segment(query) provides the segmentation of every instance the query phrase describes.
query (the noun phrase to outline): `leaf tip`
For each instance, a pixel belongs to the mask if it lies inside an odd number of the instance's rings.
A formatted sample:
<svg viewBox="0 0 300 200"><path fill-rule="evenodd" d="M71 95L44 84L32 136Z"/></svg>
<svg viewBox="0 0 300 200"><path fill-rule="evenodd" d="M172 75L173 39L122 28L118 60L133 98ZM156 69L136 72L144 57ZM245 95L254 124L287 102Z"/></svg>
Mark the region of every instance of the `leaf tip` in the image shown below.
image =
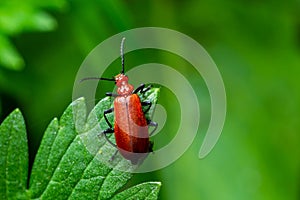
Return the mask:
<svg viewBox="0 0 300 200"><path fill-rule="evenodd" d="M156 185L160 188L162 185L162 183L158 181L153 181L148 183L151 183L149 184Z"/></svg>
<svg viewBox="0 0 300 200"><path fill-rule="evenodd" d="M17 113L21 113L20 109L18 108L16 108L13 112Z"/></svg>
<svg viewBox="0 0 300 200"><path fill-rule="evenodd" d="M80 103L85 102L85 98L84 97L80 97L78 98L71 103L71 105L74 105Z"/></svg>
<svg viewBox="0 0 300 200"><path fill-rule="evenodd" d="M10 115L21 116L22 116L22 113L20 109L18 108L16 108L16 109L12 111Z"/></svg>

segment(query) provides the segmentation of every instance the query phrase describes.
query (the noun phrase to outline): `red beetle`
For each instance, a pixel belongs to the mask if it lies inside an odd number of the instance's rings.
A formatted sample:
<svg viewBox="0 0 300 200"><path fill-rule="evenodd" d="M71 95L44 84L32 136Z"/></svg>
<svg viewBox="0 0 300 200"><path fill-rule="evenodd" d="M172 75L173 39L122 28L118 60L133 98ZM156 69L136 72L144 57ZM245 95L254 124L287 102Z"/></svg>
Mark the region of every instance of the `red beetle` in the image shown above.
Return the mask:
<svg viewBox="0 0 300 200"><path fill-rule="evenodd" d="M131 161L132 164L136 164L140 161L144 159L149 152L152 152L153 143L149 140L149 136L156 130L157 126L157 122L148 121L145 116L145 113L149 110L151 106L151 102L147 101L142 102L137 94L138 92L143 94L151 88L151 86L145 87L145 84L141 84L138 88L134 89L132 85L128 83L128 77L124 73L124 60L123 47L125 39L123 37L121 44L121 53L122 69L121 73L113 78L86 78L82 80L91 79L98 79L102 80L115 81L117 88L117 95L109 92L105 94L108 96L115 97L114 103L114 107L104 111L104 117L109 127L101 133L105 135L108 142L117 147L122 156L127 159ZM106 115L113 112L114 112L114 129L108 120ZM106 135L111 133L114 133L116 142L116 145L111 142ZM154 126L154 128L149 135L148 126ZM148 106L145 112L143 112L142 106Z"/></svg>

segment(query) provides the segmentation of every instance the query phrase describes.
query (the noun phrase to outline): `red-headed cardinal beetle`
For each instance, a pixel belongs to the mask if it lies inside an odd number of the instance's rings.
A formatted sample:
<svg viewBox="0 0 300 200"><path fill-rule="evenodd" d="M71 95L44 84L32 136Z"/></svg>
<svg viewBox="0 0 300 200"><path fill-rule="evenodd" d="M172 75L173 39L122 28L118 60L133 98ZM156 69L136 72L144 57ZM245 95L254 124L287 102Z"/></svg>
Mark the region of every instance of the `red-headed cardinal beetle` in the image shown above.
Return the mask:
<svg viewBox="0 0 300 200"><path fill-rule="evenodd" d="M132 164L138 164L140 160L143 160L147 154L147 153L152 152L153 143L149 140L149 136L155 131L158 125L156 122L150 121L146 119L145 114L150 109L151 105L151 101L146 101L142 102L137 94L137 93L144 94L151 88L151 86L145 87L145 84L141 84L140 86L135 89L132 85L128 83L128 77L124 73L124 55L123 50L125 38L123 38L121 44L121 57L122 69L121 73L117 75L113 78L103 78L91 77L82 79L82 80L95 79L101 80L114 81L117 87L117 95L110 92L106 92L106 96L115 97L114 102L114 107L104 111L104 117L109 127L100 134L104 134L108 142L117 147L118 150L124 158L130 160ZM111 124L107 118L107 114L113 113L114 111L114 128ZM116 142L116 145L107 138L107 134L112 134L110 133L114 133ZM148 126L153 126L154 128L149 135ZM148 106L143 113L143 106Z"/></svg>

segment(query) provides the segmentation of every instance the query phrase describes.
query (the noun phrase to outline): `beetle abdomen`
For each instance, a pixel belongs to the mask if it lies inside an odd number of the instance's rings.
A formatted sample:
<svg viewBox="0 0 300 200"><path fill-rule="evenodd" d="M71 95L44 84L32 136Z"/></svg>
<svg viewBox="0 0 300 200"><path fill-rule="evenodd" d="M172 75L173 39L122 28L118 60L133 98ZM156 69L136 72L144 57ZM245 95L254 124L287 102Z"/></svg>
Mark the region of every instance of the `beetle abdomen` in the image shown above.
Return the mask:
<svg viewBox="0 0 300 200"><path fill-rule="evenodd" d="M137 94L133 94L128 96L117 96L114 102L115 113L115 123L114 130L116 142L118 148L120 152L125 158L130 160L135 164L140 158L146 155L138 153L149 153L149 136L147 122L143 112L141 103L139 98Z"/></svg>

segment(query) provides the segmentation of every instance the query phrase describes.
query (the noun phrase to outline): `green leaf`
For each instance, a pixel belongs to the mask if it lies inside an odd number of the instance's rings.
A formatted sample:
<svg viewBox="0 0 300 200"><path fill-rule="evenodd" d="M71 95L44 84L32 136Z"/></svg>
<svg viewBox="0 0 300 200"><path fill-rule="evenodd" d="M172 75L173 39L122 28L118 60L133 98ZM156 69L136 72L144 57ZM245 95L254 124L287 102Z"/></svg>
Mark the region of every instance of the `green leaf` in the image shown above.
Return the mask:
<svg viewBox="0 0 300 200"><path fill-rule="evenodd" d="M101 100L91 114L90 122L85 123L86 119L86 109L84 99L82 98L73 102L66 110L59 121L54 119L47 129L38 152L33 167L30 182L30 191L33 198L51 199L56 198L66 199L69 198L83 198L88 194L91 199L96 199L101 188L105 183L108 176L115 174L114 170L105 165L99 158L99 151L104 148L109 148L104 138L98 139L98 135L101 131L97 118L103 116L102 112L96 115L95 110L102 111L107 108L103 106L108 99ZM123 186L131 176L127 172L120 175L124 180L115 190ZM103 197L110 197L112 194L106 192ZM113 153L113 151L108 151L108 153ZM108 154L105 158L109 159Z"/></svg>
<svg viewBox="0 0 300 200"><path fill-rule="evenodd" d="M135 167L127 160L118 155L111 159L116 150L113 146L106 141L104 137L99 137L99 135L108 125L104 123L103 112L111 106L112 101L108 97L101 100L94 108L87 118L86 113L86 106L83 98L75 100L65 111L60 119L53 119L46 130L32 168L29 184L29 190L26 189L28 168L28 151L25 124L22 115L18 109L9 115L0 126L0 150L0 199L7 199L110 199L113 195L115 199L157 199L160 183L151 182L138 185L128 189L115 196L115 193L125 185L132 176L130 172ZM159 89L152 89L141 98L156 103ZM111 123L114 118L110 117Z"/></svg>
<svg viewBox="0 0 300 200"><path fill-rule="evenodd" d="M6 118L0 126L0 185L0 199L4 200L7 199L25 199L27 195L26 190L28 170L28 152L26 132L24 120L20 111L17 109Z"/></svg>
<svg viewBox="0 0 300 200"><path fill-rule="evenodd" d="M159 95L159 93L160 89L158 88L152 88L143 95L140 95L140 96L141 101L149 101L151 102L153 106L150 107L149 111L145 114L146 118L146 119L151 120L152 118L153 112L154 114L155 106L156 105ZM148 108L144 108L142 109L146 109Z"/></svg>
<svg viewBox="0 0 300 200"><path fill-rule="evenodd" d="M20 70L23 68L24 64L24 62L22 58L19 54L14 47L7 38L0 34L0 65L13 70Z"/></svg>
<svg viewBox="0 0 300 200"><path fill-rule="evenodd" d="M146 182L148 183L143 183L132 187L116 195L111 199L114 200L120 200L124 199L129 200L141 200L145 199L150 200L154 200L158 198L158 194L161 186L161 183L159 182Z"/></svg>
<svg viewBox="0 0 300 200"><path fill-rule="evenodd" d="M24 61L10 41L10 37L15 36L24 32L37 31L51 31L57 27L57 23L54 17L53 17L42 9L62 10L66 6L67 2L66 0L44 1L39 1L35 0L29 1L3 0L0 3L0 65L13 70L21 70L24 65Z"/></svg>
<svg viewBox="0 0 300 200"><path fill-rule="evenodd" d="M52 199L56 198L63 199L109 199L132 177L132 173L123 172L134 168L129 161L121 157L118 153L112 162L110 157L115 153L116 149L105 140L105 137L100 137L97 135L108 127L103 118L103 112L111 106L112 100L108 97L101 100L94 108L88 117L86 117L86 106L83 98L74 101L65 111L60 120L55 119L51 122L46 131L35 159L30 179L29 190L32 199ZM151 92L146 93L143 98L158 96L159 89L152 89ZM157 99L150 99L154 104ZM109 117L112 123L113 117ZM146 184L144 188L150 188Z"/></svg>
<svg viewBox="0 0 300 200"><path fill-rule="evenodd" d="M32 30L41 31L50 31L56 28L57 24L56 20L51 16L45 12L41 11L40 12L36 12L32 13L30 17L24 22L24 29L34 31Z"/></svg>

